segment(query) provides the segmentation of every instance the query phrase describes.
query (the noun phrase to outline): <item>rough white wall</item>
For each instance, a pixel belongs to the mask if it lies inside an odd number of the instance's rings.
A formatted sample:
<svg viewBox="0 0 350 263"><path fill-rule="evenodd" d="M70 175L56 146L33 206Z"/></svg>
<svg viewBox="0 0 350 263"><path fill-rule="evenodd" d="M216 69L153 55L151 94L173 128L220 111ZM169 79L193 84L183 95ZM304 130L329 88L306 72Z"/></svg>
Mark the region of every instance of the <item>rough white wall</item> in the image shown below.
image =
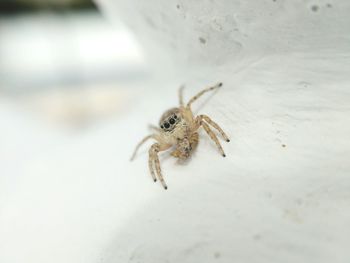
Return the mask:
<svg viewBox="0 0 350 263"><path fill-rule="evenodd" d="M171 67L172 74L183 79L183 74L191 70L191 73L201 76L221 71L225 74L263 56L276 53L290 55L291 52L302 52L322 54L334 53L341 54L349 51L350 2L346 1L310 0L264 0L260 1L226 0L214 1L208 0L200 1L164 1L160 0L140 1L134 0L121 1L97 0L112 20L123 18L125 23L132 29L145 48L146 52L152 64L161 63L156 66L162 74L166 74L167 66ZM204 68L208 70L200 74L203 69Z"/></svg>
<svg viewBox="0 0 350 263"><path fill-rule="evenodd" d="M190 163L183 167L175 165L168 159L163 165L164 173L170 187L168 192L161 194L132 217L116 235L107 252L106 262L343 262L349 262L350 226L350 136L350 77L350 1L290 1L280 0L258 1L223 0L219 1L135 1L99 0L101 7L111 19L122 17L142 43L159 79L163 81L162 88L149 89L148 102L158 105L160 113L175 92L176 81L185 81L190 87L186 94L192 94L204 85L223 80L225 85L201 110L214 118L227 130L232 139L230 144L223 143L228 156L224 160L204 135L197 153ZM146 155L141 155L135 165L144 164L142 169L134 168L132 175L146 172ZM149 116L139 110L139 115Z"/></svg>

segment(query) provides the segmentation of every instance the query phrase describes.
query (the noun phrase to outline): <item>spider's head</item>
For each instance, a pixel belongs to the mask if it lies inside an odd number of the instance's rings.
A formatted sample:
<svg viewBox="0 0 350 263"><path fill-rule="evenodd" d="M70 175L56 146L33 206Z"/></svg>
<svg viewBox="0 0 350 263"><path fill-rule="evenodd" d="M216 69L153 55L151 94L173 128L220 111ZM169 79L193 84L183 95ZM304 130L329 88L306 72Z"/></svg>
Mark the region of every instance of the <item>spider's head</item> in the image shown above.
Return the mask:
<svg viewBox="0 0 350 263"><path fill-rule="evenodd" d="M181 119L180 110L177 108L172 108L164 113L161 118L159 122L159 125L162 130L168 132L172 131L180 121Z"/></svg>

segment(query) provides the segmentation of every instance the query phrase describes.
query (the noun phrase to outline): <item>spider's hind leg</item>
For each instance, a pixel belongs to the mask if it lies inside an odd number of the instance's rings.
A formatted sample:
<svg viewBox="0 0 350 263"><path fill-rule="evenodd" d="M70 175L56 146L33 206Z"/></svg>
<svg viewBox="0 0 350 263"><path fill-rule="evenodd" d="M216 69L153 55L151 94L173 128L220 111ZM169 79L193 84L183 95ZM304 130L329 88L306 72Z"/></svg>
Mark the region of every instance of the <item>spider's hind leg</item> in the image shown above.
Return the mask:
<svg viewBox="0 0 350 263"><path fill-rule="evenodd" d="M223 157L226 157L226 155L217 137L214 132L210 129L209 125L203 121L200 121L200 126L202 126L206 132L215 143L218 148L220 152Z"/></svg>
<svg viewBox="0 0 350 263"><path fill-rule="evenodd" d="M206 122L217 130L228 143L231 140L228 137L219 125L212 120L209 116L205 115L199 115L199 117L201 120L205 120Z"/></svg>
<svg viewBox="0 0 350 263"><path fill-rule="evenodd" d="M223 149L218 139L214 133L210 128L204 121L202 124L202 125L205 130L210 137L215 143L223 157L226 157L226 154L225 154Z"/></svg>

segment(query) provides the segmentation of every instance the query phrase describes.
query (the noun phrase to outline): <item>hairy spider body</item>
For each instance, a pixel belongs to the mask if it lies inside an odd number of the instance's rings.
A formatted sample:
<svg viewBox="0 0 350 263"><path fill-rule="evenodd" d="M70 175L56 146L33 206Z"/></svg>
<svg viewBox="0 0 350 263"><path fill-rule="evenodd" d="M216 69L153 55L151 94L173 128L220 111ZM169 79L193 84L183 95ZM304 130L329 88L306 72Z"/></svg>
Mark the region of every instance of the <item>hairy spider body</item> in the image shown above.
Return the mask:
<svg viewBox="0 0 350 263"><path fill-rule="evenodd" d="M185 106L183 102L183 87L180 88L179 93L179 100L180 106L177 108L172 108L166 111L161 117L159 123L159 127L151 126L157 133L146 136L137 146L131 158L133 160L140 146L149 139L153 139L157 141L149 148L149 168L153 179L156 183L158 177L164 188L168 189L162 175L158 155L159 152L174 148L171 155L182 160L189 158L198 145L199 139L198 130L201 126L216 144L223 157L226 156L215 133L211 130L210 126L216 129L228 143L229 141L227 136L217 123L211 120L208 116L204 115L194 116L191 109L191 104L206 92L216 89L222 86L222 82L203 90L194 96Z"/></svg>
<svg viewBox="0 0 350 263"><path fill-rule="evenodd" d="M196 147L198 143L198 133L195 131L192 112L188 109L182 106L179 108L173 108L165 112L161 118L159 124L160 128L164 131L164 136L167 142L169 142L175 146L175 150L170 154L175 157L183 160L188 158Z"/></svg>

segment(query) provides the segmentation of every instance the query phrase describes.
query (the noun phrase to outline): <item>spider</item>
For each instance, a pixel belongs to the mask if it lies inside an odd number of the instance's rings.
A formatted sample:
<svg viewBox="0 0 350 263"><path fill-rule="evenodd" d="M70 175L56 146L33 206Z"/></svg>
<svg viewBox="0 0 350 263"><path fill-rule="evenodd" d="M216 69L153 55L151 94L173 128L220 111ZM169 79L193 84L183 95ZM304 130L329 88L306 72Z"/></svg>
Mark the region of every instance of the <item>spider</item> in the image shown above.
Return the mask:
<svg viewBox="0 0 350 263"><path fill-rule="evenodd" d="M148 163L150 172L155 183L159 179L165 190L167 186L163 178L161 171L160 162L158 157L158 153L173 147L172 156L180 159L181 160L185 160L190 157L193 152L196 148L199 140L198 130L201 126L215 143L223 157L226 156L222 147L217 137L210 127L211 126L217 130L228 143L230 141L228 137L220 127L218 124L205 115L194 116L191 107L192 103L194 102L206 92L217 89L223 85L219 83L203 90L189 100L189 102L185 105L183 101L183 92L184 86L180 87L178 94L180 107L167 110L161 117L159 123L159 127L153 126L149 127L157 132L147 136L136 146L136 147L130 160L132 161L135 157L139 148L149 139L153 139L157 141L149 148L149 159Z"/></svg>

